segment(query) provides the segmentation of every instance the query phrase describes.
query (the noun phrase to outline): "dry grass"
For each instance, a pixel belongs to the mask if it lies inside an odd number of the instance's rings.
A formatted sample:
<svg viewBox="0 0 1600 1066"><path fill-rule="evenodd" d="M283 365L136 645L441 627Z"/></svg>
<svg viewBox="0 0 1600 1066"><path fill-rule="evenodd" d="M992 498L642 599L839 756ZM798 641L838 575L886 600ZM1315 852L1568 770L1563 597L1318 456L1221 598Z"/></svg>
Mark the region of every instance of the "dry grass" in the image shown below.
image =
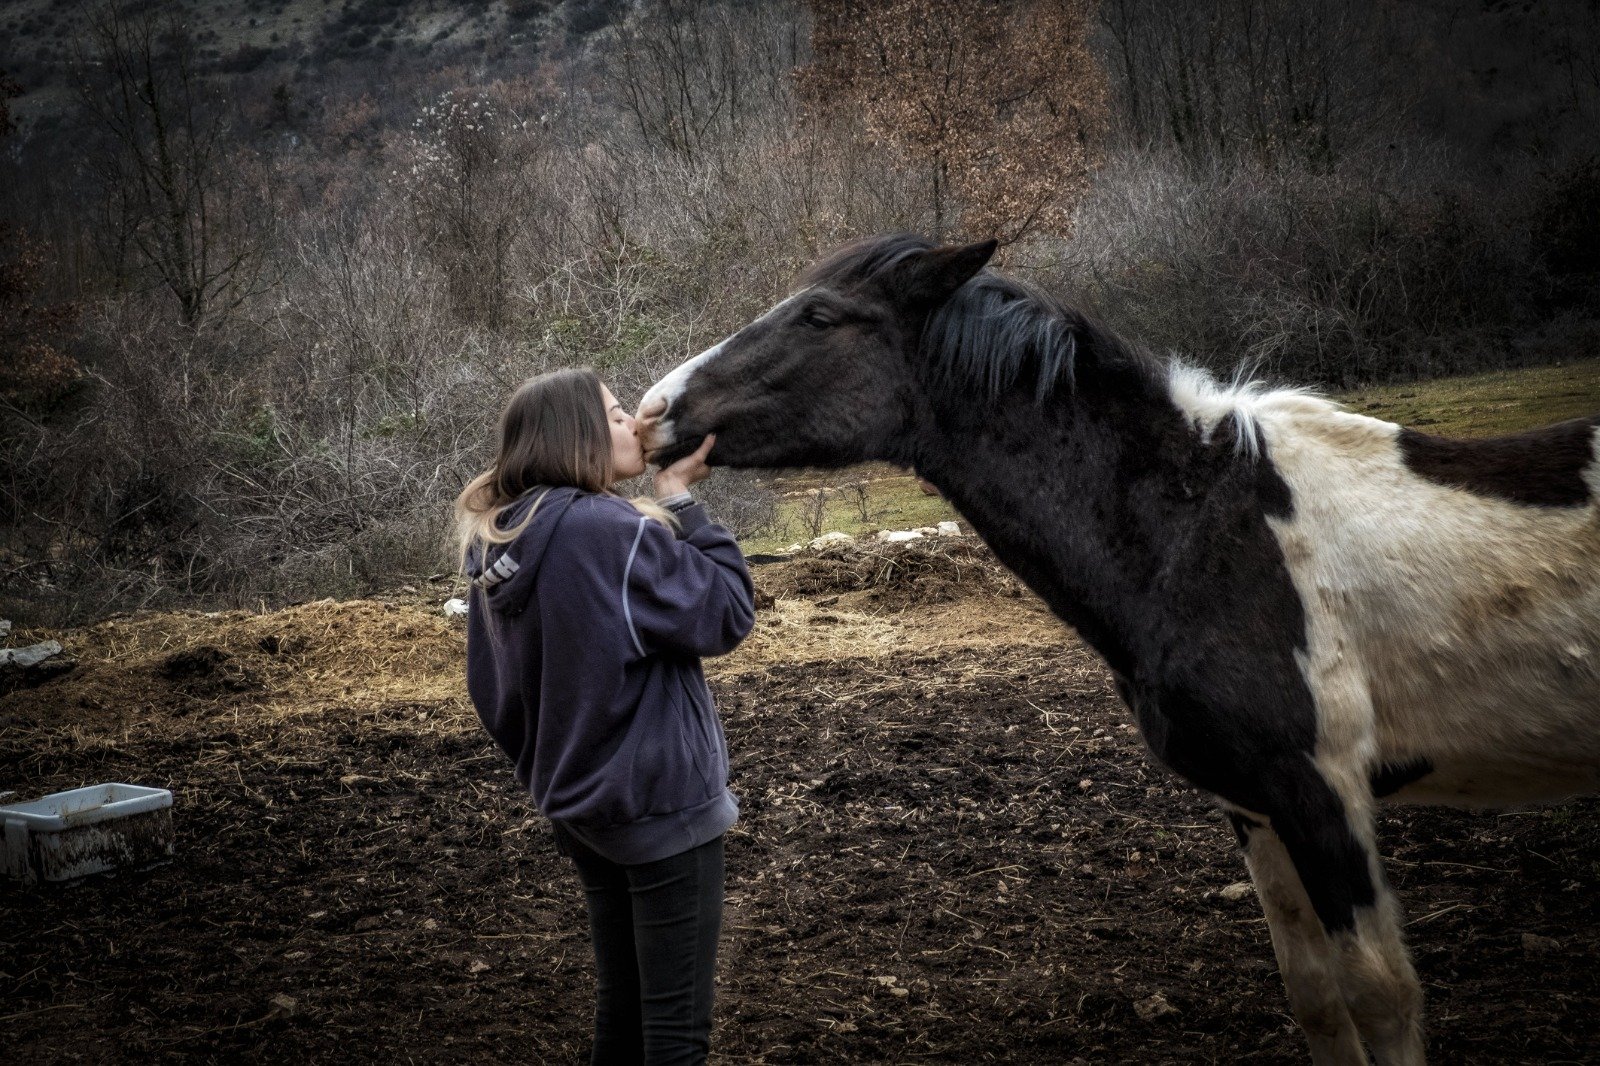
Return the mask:
<svg viewBox="0 0 1600 1066"><path fill-rule="evenodd" d="M882 543L867 539L834 544L804 554L796 564L775 565L761 571L761 586L769 595L871 592L878 603L892 599L897 606L933 602L978 590L1021 596L1021 585L1001 567L987 547L974 536L955 536L931 536L899 543Z"/></svg>
<svg viewBox="0 0 1600 1066"><path fill-rule="evenodd" d="M903 654L958 648L978 650L1001 647L1056 647L1075 638L1035 599L996 598L980 595L925 612L896 613L871 602L870 594L856 593L831 596L780 598L759 614L754 631L733 655L706 663L713 678L743 675L777 666L848 662L867 668L875 661Z"/></svg>
<svg viewBox="0 0 1600 1066"><path fill-rule="evenodd" d="M368 711L405 702L437 705L427 728L477 729L463 686L465 626L444 616L440 607L451 588L441 585L380 600L319 600L274 611L144 612L74 629L19 629L12 643L57 639L77 668L57 682L0 696L0 719L12 728L67 729L85 737L192 728L193 721L224 709L231 717L279 721ZM1008 575L974 537L839 547L755 570L763 605L753 634L734 654L707 664L714 675L733 676L783 665L877 659L935 649L1060 645L1067 631Z"/></svg>
<svg viewBox="0 0 1600 1066"><path fill-rule="evenodd" d="M317 715L337 706L344 713L411 701L430 701L464 709L464 627L446 619L437 607L414 602L322 600L271 612L152 612L113 619L80 629L23 631L19 641L57 639L78 665L70 675L53 683L0 696L0 717L16 724L95 731L190 729L189 719L225 707L231 716L282 718Z"/></svg>

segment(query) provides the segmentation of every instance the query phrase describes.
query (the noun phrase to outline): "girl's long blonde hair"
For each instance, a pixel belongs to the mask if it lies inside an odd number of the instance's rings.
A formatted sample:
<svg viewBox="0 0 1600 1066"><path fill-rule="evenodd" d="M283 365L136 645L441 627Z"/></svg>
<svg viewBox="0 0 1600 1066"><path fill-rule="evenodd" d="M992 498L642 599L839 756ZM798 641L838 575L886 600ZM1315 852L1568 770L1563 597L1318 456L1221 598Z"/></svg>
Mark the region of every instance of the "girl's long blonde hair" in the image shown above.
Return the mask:
<svg viewBox="0 0 1600 1066"><path fill-rule="evenodd" d="M600 378L589 368L558 370L529 379L515 391L501 414L496 455L490 467L467 483L455 503L458 554L464 569L475 546L512 542L529 525L542 499L542 494L521 520L505 529L498 523L505 510L534 489L570 486L592 493L606 493L613 477L611 438ZM677 525L670 514L652 500L641 496L630 501L640 512L669 526Z"/></svg>

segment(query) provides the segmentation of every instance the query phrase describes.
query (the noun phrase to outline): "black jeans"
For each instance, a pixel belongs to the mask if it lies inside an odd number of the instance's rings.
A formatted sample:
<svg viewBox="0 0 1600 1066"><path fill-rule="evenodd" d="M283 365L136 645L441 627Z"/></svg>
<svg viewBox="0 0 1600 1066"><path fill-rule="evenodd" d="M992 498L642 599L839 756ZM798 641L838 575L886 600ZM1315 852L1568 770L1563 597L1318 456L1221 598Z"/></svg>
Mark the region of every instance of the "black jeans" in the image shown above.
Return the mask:
<svg viewBox="0 0 1600 1066"><path fill-rule="evenodd" d="M658 1066L705 1063L709 1051L717 941L721 927L724 885L723 837L678 855L641 865L621 865L602 857L556 825L557 845L573 860L585 892L597 971L597 996L592 1066Z"/></svg>

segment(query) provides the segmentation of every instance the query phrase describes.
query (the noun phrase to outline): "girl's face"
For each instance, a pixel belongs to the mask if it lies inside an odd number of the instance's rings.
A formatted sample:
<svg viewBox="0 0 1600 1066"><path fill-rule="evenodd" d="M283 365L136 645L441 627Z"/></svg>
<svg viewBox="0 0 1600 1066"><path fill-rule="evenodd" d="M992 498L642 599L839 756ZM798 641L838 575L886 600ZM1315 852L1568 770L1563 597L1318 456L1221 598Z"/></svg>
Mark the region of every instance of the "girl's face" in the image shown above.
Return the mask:
<svg viewBox="0 0 1600 1066"><path fill-rule="evenodd" d="M635 420L618 402L609 389L602 385L602 394L611 434L612 479L618 481L644 474L646 467L643 450L636 434Z"/></svg>

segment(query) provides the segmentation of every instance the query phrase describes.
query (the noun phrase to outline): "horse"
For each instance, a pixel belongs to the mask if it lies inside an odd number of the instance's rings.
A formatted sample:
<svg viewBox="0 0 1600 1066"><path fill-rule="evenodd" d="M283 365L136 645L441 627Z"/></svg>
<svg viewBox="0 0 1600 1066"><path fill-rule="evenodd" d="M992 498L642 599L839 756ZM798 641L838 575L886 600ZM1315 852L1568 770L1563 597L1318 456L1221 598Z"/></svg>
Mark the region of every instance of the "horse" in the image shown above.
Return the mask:
<svg viewBox="0 0 1600 1066"><path fill-rule="evenodd" d="M996 242L944 246L906 234L848 244L812 267L783 302L654 383L643 400L647 455L669 463L715 433L710 463L735 467L833 467L875 460L901 465L936 486L1005 564L1104 659L1154 758L1216 799L1236 834L1265 915L1293 1014L1317 1064L1365 1064L1364 1040L1380 1065L1423 1063L1422 995L1374 840L1375 806L1386 801L1489 807L1592 793L1600 779L1600 414L1493 440L1448 440L1354 413L1307 390L1216 378L1186 361L1154 357L1038 288L988 269Z"/></svg>

